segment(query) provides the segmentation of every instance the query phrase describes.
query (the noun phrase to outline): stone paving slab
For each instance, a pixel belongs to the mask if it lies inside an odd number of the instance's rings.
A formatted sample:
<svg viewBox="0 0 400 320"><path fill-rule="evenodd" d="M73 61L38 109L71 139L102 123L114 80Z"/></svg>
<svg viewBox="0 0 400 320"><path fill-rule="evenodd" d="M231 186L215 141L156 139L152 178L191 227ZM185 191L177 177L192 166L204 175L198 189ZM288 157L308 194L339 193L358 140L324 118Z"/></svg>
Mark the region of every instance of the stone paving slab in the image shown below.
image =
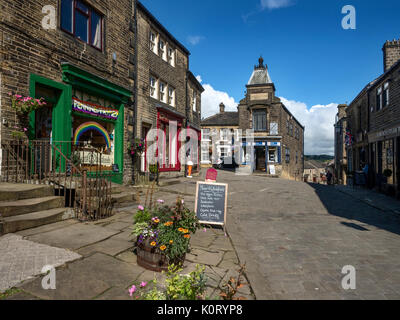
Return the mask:
<svg viewBox="0 0 400 320"><path fill-rule="evenodd" d="M119 231L113 230L90 224L75 224L64 228L60 232L60 229L38 234L32 236L28 236L29 240L50 245L55 247L66 248L73 250L75 250L83 247L106 239L110 237L119 233Z"/></svg>
<svg viewBox="0 0 400 320"><path fill-rule="evenodd" d="M79 254L70 251L41 244L26 240L24 240L22 236L13 234L8 234L0 237L0 293L16 285L22 281L29 279L40 274L44 266L49 265L56 267L63 265L68 262L82 258Z"/></svg>
<svg viewBox="0 0 400 320"><path fill-rule="evenodd" d="M98 297L113 287L117 287L128 288L138 277L143 271L143 269L118 260L102 253L96 253L90 257L68 264L68 268L57 270L56 275L56 290L44 290L41 285L41 278L38 278L31 282L26 284L22 284L21 288L26 292L42 299L53 299L57 300L62 299L72 300L91 299Z"/></svg>

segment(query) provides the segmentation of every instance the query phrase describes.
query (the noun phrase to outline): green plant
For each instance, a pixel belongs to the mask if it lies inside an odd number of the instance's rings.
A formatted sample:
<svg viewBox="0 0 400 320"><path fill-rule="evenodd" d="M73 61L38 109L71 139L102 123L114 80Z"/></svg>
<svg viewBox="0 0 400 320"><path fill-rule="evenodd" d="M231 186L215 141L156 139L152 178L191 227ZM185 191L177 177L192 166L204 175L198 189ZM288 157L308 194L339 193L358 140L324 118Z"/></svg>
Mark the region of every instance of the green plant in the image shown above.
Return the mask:
<svg viewBox="0 0 400 320"><path fill-rule="evenodd" d="M206 268L196 265L196 269L188 274L179 274L183 270L175 265L170 265L167 273L162 273L166 275L165 283L159 287L157 285L157 281L155 278L149 285L147 282L143 282L139 285L133 285L129 290L129 294L136 299L141 300L204 300L204 294L207 281L204 272Z"/></svg>
<svg viewBox="0 0 400 320"><path fill-rule="evenodd" d="M187 275L182 275L178 273L182 271L178 266L172 265L168 269L166 283L166 294L168 300L195 300L202 299L205 290L206 282L206 278L204 273L205 267L203 266L196 265L196 269Z"/></svg>
<svg viewBox="0 0 400 320"><path fill-rule="evenodd" d="M10 288L12 289L9 289L2 293L0 293L0 300L3 300L8 298L9 297L10 297L15 294L22 292L22 290L20 289L14 288Z"/></svg>
<svg viewBox="0 0 400 320"><path fill-rule="evenodd" d="M221 291L220 296L221 297L225 300L247 300L243 297L240 297L236 298L235 295L239 292L237 291L245 285L242 278L244 274L245 270L245 265L243 265L238 272L240 272L239 273L237 277L238 278L232 277L227 281L220 287Z"/></svg>
<svg viewBox="0 0 400 320"><path fill-rule="evenodd" d="M21 95L9 93L9 95L11 98L11 104L12 108L16 111L17 114L22 115L26 115L42 106L46 105L44 98L36 99L33 98L28 96L26 97L21 96Z"/></svg>
<svg viewBox="0 0 400 320"><path fill-rule="evenodd" d="M135 223L133 227L132 236L133 234L136 238L137 237L144 233L147 227L148 227L148 223L146 222L141 222L139 223Z"/></svg>
<svg viewBox="0 0 400 320"><path fill-rule="evenodd" d="M138 206L139 210L137 212L134 216L134 226L137 224L145 223L147 224L151 222L151 218L152 218L150 211L142 206Z"/></svg>
<svg viewBox="0 0 400 320"><path fill-rule="evenodd" d="M149 172L153 174L157 174L158 170L158 168L157 164L152 164L154 165L150 165L149 168Z"/></svg>
<svg viewBox="0 0 400 320"><path fill-rule="evenodd" d="M184 204L184 200L178 197L175 205L170 207L165 205L163 200L159 199L155 205L147 209L140 205L138 211L134 217L134 235L138 237L138 246L142 245L145 241L149 242L152 246L169 259L170 263L174 262L179 263L182 259L188 250L191 234L194 234L200 226L199 222L194 212L190 211ZM153 202L150 197L150 205Z"/></svg>
<svg viewBox="0 0 400 320"><path fill-rule="evenodd" d="M383 171L383 175L388 178L392 176L393 173L392 170L388 169L386 169Z"/></svg>

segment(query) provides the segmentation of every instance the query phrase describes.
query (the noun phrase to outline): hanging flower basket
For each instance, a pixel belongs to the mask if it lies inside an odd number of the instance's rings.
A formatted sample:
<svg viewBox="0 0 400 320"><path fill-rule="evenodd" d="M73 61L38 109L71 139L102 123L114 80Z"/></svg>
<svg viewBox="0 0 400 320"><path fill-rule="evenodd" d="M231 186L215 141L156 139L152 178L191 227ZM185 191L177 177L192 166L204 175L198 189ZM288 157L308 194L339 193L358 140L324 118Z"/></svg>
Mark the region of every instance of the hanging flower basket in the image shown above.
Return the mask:
<svg viewBox="0 0 400 320"><path fill-rule="evenodd" d="M11 101L11 106L15 111L15 115L16 117L15 122L14 129L11 133L12 136L17 139L21 139L27 136L29 125L29 113L41 107L47 105L43 98L37 99L27 96L27 97L17 94L9 93Z"/></svg>

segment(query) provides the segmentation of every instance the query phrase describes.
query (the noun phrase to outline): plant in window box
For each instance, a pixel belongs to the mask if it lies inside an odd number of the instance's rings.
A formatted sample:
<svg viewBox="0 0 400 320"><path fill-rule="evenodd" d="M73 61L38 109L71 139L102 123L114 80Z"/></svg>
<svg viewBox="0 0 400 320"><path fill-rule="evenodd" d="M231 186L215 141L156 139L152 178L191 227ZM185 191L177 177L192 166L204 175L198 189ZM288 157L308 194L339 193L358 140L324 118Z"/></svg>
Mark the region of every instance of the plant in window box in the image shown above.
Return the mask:
<svg viewBox="0 0 400 320"><path fill-rule="evenodd" d="M163 200L157 200L157 202L153 207L151 199L149 205L145 207L139 206L137 212L134 217L133 234L137 240L137 261L139 265L147 269L158 272L167 270L169 265L173 264L178 265L182 265L189 248L190 237L199 229L200 225L195 213L189 210L184 204L184 200L178 197L174 206L165 205Z"/></svg>
<svg viewBox="0 0 400 320"><path fill-rule="evenodd" d="M10 92L9 94L11 101L11 106L15 111L16 116L15 123L17 123L17 116L19 125L16 124L13 131L11 133L12 136L19 139L24 138L28 130L29 124L29 116L28 118L29 113L37 109L46 105L44 98L36 99L28 96L24 97L24 96L18 94L14 94Z"/></svg>

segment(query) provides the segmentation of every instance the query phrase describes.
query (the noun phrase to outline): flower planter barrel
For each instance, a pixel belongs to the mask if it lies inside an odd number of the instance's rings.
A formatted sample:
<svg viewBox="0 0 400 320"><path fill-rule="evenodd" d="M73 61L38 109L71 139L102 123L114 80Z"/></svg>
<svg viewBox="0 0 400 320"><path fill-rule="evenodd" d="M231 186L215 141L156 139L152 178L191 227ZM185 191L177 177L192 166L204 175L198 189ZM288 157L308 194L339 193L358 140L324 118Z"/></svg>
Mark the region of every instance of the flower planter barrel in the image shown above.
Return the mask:
<svg viewBox="0 0 400 320"><path fill-rule="evenodd" d="M176 265L183 264L186 255L184 255L178 259L176 259L173 261L169 261L169 259L156 248L151 246L149 240L145 240L144 242L138 243L137 248L137 264L145 269L157 272L167 271L169 265L173 263Z"/></svg>

